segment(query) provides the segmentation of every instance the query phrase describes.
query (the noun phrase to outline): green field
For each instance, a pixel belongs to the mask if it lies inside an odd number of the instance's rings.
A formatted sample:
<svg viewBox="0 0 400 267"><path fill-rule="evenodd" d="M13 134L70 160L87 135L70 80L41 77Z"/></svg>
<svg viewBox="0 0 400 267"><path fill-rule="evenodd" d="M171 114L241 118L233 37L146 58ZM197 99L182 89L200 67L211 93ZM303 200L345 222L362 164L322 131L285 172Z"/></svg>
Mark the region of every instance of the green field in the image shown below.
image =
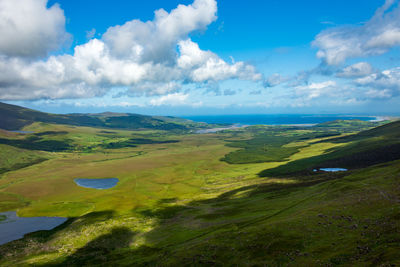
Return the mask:
<svg viewBox="0 0 400 267"><path fill-rule="evenodd" d="M259 266L332 266L336 265L355 266L400 264L400 183L399 122L377 124L357 121L339 121L310 127L256 126L212 134L194 134L189 130L171 130L158 127L134 129L80 126L60 123L38 122L24 125L22 130L34 132L26 134L0 132L1 163L0 190L0 211L16 210L19 216L61 216L70 218L67 222L51 231L41 231L27 235L22 239L0 246L0 266L33 265L38 266L126 265L169 266L235 265ZM117 177L120 181L116 187L105 190L88 189L77 186L73 180L78 177L83 178ZM337 173L311 172L313 167L332 167L325 164L348 164L349 171ZM194 127L178 121L187 129Z"/></svg>

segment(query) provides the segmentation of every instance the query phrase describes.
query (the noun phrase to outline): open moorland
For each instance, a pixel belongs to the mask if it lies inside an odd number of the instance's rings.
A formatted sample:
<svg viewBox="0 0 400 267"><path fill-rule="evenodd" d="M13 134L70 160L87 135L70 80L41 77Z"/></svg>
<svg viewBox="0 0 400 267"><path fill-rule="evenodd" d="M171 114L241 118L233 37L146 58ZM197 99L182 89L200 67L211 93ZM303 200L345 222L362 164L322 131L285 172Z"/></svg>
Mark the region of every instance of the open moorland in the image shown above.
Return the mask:
<svg viewBox="0 0 400 267"><path fill-rule="evenodd" d="M154 117L126 114L53 115L1 104L1 123L8 126L0 131L0 211L16 211L20 217L49 216L68 217L67 221L53 230L33 232L19 239L0 246L0 266L100 266L104 265L139 266L201 266L205 265L284 266L336 266L388 266L400 264L400 122L335 121L310 127L290 126L254 126L206 134L196 134L197 130L213 126L174 118ZM77 178L106 178L116 177L120 180L115 187L104 190L79 187L73 180ZM319 169L337 167L349 169L342 172L324 172Z"/></svg>

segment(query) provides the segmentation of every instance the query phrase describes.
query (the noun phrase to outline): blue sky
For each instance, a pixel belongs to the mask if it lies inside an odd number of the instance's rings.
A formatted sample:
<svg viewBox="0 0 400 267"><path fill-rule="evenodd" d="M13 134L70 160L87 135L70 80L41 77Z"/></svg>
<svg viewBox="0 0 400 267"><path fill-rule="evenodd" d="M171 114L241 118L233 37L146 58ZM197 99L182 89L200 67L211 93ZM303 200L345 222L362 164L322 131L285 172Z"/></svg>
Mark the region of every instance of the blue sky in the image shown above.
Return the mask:
<svg viewBox="0 0 400 267"><path fill-rule="evenodd" d="M400 101L400 9L398 0L331 1L225 0L138 1L118 0L109 1L91 0L21 0L18 5L14 0L0 0L0 33L3 37L0 44L0 100L46 111L59 113L116 111L166 115L276 113L314 113L397 114ZM10 20L14 26L10 30Z"/></svg>

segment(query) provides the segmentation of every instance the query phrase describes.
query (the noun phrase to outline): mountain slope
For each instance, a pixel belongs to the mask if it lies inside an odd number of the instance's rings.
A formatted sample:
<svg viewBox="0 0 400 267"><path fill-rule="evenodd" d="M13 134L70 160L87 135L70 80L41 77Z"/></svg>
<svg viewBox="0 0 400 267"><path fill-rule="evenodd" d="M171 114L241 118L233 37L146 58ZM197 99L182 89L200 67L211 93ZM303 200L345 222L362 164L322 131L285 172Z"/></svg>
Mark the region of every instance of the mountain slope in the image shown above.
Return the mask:
<svg viewBox="0 0 400 267"><path fill-rule="evenodd" d="M189 123L187 124L178 120L174 121L166 117L156 117L134 114L109 113L109 112L97 114L67 114L63 115L46 113L14 105L6 104L0 102L0 129L11 130L18 130L34 122L39 122L70 125L108 128L123 129L136 129L140 128L166 130L184 130L188 128Z"/></svg>
<svg viewBox="0 0 400 267"><path fill-rule="evenodd" d="M266 170L261 172L260 176L264 177L271 176L278 176L292 174L300 172L303 173L310 173L314 169L320 168L335 167L346 168L351 169L367 167L376 164L390 161L400 159L400 121L396 121L372 129L360 132L356 134L319 141L318 143L342 143L345 145L329 150L323 155L293 161L275 168Z"/></svg>

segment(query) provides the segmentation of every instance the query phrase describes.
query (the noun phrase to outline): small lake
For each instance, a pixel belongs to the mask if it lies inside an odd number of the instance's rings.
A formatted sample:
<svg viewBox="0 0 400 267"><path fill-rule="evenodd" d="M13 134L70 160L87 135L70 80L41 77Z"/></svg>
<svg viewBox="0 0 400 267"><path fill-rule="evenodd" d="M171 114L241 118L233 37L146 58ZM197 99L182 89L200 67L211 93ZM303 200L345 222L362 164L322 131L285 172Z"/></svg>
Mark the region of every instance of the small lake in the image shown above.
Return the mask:
<svg viewBox="0 0 400 267"><path fill-rule="evenodd" d="M113 187L116 186L119 181L119 179L117 178L105 178L95 179L81 178L77 178L73 180L79 186L87 188L102 189L108 189Z"/></svg>
<svg viewBox="0 0 400 267"><path fill-rule="evenodd" d="M342 168L319 168L320 171L329 172L337 172L344 171L348 171L348 169ZM319 170L318 169L314 169L315 172Z"/></svg>
<svg viewBox="0 0 400 267"><path fill-rule="evenodd" d="M10 211L6 212L0 212L0 245L22 238L25 234L41 230L50 230L60 225L65 222L68 218L58 217L18 217L15 211Z"/></svg>

